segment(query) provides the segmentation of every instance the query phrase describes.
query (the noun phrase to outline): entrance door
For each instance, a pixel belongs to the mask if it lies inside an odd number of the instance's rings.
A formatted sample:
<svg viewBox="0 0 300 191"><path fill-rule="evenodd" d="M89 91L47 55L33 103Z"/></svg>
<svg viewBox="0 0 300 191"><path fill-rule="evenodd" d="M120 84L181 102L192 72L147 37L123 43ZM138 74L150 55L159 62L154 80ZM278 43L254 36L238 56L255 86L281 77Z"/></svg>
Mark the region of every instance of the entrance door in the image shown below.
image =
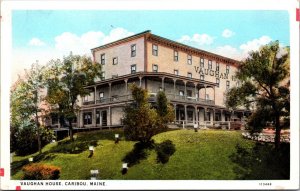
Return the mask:
<svg viewBox="0 0 300 191"><path fill-rule="evenodd" d="M107 126L107 111L105 110L101 112L102 114L102 126Z"/></svg>
<svg viewBox="0 0 300 191"><path fill-rule="evenodd" d="M100 111L98 110L96 110L96 124L99 125L100 125Z"/></svg>

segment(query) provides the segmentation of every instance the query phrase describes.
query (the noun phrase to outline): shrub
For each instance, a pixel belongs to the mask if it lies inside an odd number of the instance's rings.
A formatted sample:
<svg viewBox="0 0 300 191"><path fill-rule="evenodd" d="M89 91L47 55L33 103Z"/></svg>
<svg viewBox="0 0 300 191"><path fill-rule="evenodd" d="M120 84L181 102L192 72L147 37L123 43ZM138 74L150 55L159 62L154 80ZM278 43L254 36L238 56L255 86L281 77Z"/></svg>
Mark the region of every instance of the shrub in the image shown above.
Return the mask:
<svg viewBox="0 0 300 191"><path fill-rule="evenodd" d="M51 151L52 152L62 153L77 154L89 149L89 146L93 146L96 147L97 145L97 140L93 140L89 141L87 140L79 141L79 140L74 142L70 140L66 140L68 141L64 141L58 142L58 144L57 146L52 148Z"/></svg>
<svg viewBox="0 0 300 191"><path fill-rule="evenodd" d="M168 162L169 161L169 157L174 154L175 150L176 152L175 146L172 142L171 140L167 140L163 142L159 144L158 143L156 147L157 157L157 161L162 163L164 164Z"/></svg>
<svg viewBox="0 0 300 191"><path fill-rule="evenodd" d="M59 177L60 172L60 168L55 166L38 163L34 163L36 164L30 164L23 167L22 169L24 173L23 180L57 180Z"/></svg>
<svg viewBox="0 0 300 191"><path fill-rule="evenodd" d="M13 135L11 135L11 138L14 144L13 147L15 148L11 149L16 152L16 155L23 156L34 153L38 151L38 147L37 132L33 123L32 123L25 126L16 130L15 130ZM53 131L48 129L41 126L40 129L41 140L42 146L43 146L49 143L54 137Z"/></svg>

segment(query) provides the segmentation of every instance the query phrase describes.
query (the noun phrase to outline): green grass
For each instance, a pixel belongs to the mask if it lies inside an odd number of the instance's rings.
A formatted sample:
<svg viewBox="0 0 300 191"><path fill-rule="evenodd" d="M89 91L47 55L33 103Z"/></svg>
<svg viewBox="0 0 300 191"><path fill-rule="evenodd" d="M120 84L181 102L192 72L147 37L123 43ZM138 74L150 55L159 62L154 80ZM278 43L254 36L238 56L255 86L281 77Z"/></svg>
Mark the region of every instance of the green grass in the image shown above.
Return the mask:
<svg viewBox="0 0 300 191"><path fill-rule="evenodd" d="M162 164L157 162L155 150L147 150L148 157L137 164L129 168L127 174L121 175L122 159L132 150L135 142L124 140L122 130L104 131L98 131L81 133L77 134L75 143L69 143L67 139L54 143L49 144L43 148L43 155L32 154L38 162L49 164L61 167L60 179L65 180L90 179L90 169L100 169L99 179L112 179L116 180L127 179L131 179L136 180L140 179L147 180L155 179L162 180L166 179L187 180L193 179L198 180L235 180L237 176L234 170L238 164L233 163L230 156L236 152L236 146L238 143L243 147L251 148L254 144L252 141L243 139L240 131L202 130L196 133L192 130L177 130L165 132L157 135L153 137L156 143L160 143L168 139L172 141L176 148L175 152L170 158L168 163ZM29 156L21 157L15 156L12 165L12 179L21 179L22 175L21 167L26 163ZM62 149L70 144L79 145L75 154L66 153L67 151ZM88 147L89 144L94 144L95 148L94 155L88 159L89 154ZM114 143L114 135L117 131L122 137L118 145Z"/></svg>

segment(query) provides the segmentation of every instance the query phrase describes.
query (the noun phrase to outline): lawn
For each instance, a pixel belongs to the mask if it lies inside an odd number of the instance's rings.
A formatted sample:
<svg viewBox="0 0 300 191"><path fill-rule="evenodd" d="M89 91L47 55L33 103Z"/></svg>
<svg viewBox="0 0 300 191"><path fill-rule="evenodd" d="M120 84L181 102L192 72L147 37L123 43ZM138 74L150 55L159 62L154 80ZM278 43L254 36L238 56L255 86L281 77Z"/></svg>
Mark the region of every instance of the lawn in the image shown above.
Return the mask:
<svg viewBox="0 0 300 191"><path fill-rule="evenodd" d="M86 180L90 179L90 169L98 169L100 173L98 179L108 179L119 180L123 179L136 180L156 180L176 179L179 180L233 180L240 176L236 173L237 164L233 162L230 156L236 153L236 145L239 144L244 148L252 148L254 145L254 141L243 139L240 131L206 130L195 131L183 129L185 130L175 130L169 131L159 134L154 137L155 143L159 143L165 140L171 140L175 146L176 151L170 158L169 162L165 164L158 163L156 159L157 156L155 150L147 150L148 157L137 164L130 167L125 175L121 174L122 160L126 154L132 150L135 142L124 140L123 132L120 130L109 130L86 132L76 134L76 139L75 143L70 143L67 139L54 143L50 143L43 148L43 154L39 155L35 154L23 157L17 156L13 157L12 170L12 179L21 179L23 174L21 168L23 165L28 163L28 157L34 156L36 162L54 165L61 167L60 179L65 180ZM89 158L88 145L95 145L94 155ZM119 133L121 137L121 141L117 144L114 143L114 133Z"/></svg>

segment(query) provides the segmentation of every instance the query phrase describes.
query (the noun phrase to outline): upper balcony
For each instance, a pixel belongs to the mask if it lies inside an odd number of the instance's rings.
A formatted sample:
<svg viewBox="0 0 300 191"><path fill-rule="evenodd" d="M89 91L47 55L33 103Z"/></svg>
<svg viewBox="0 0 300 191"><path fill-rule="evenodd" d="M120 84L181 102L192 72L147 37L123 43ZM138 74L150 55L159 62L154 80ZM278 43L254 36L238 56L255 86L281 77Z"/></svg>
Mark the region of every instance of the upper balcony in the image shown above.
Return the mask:
<svg viewBox="0 0 300 191"><path fill-rule="evenodd" d="M83 107L89 106L92 105L101 105L112 104L128 102L134 101L131 94L126 94L128 95L113 96L115 97L97 99L92 101L83 101ZM166 94L167 97L170 102L173 103L179 102L182 103L201 104L208 105L213 105L215 104L214 100L206 100L201 98L184 96L180 95L172 94ZM149 93L148 101L151 102L156 102L156 93Z"/></svg>
<svg viewBox="0 0 300 191"><path fill-rule="evenodd" d="M92 105L98 105L113 104L131 101L133 100L129 89L127 84L134 83L148 90L149 94L149 102L154 102L156 99L156 93L159 91L165 91L167 97L171 102L188 103L200 104L215 105L215 88L216 84L214 83L198 79L166 73L152 72L140 72L129 75L119 76L115 78L108 79L97 82L93 85L85 87L90 89L92 96L88 99L84 99L82 102L83 107L88 107ZM205 96L208 88L212 88L213 99L201 98L199 92L201 89L205 89Z"/></svg>

